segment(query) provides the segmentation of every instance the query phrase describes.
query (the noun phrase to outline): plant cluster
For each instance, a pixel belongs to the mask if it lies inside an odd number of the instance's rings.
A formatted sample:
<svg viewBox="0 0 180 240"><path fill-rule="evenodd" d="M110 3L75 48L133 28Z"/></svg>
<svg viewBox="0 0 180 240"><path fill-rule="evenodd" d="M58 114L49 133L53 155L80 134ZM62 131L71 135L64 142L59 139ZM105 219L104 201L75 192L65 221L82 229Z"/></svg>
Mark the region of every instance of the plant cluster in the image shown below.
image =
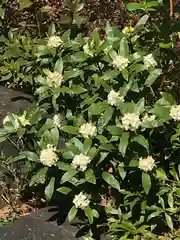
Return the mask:
<svg viewBox="0 0 180 240"><path fill-rule="evenodd" d="M60 35L51 27L51 34L44 40L36 41L34 54L39 70L33 78L36 96L38 100L37 105L28 109L21 114L8 114L3 122L3 126L0 130L0 142L10 138L16 143L19 152L16 157L11 157L8 163L13 163L17 161L27 161L34 170L30 182L30 186L41 184L45 185L45 193L47 200L51 199L56 191L69 196L72 200L72 205L67 216L70 222L77 216L83 219L90 229L95 225L109 225L109 235L114 239L157 239L156 233L163 231L168 227L172 233L178 234L176 230L179 223L179 195L180 191L179 178L179 135L180 107L168 92L158 92L156 84L163 74L160 50L142 44L144 33L149 16L145 14L134 27L128 26L121 31L107 25L105 37L103 41L96 29L90 38L84 37L80 34L73 38L69 30Z"/></svg>

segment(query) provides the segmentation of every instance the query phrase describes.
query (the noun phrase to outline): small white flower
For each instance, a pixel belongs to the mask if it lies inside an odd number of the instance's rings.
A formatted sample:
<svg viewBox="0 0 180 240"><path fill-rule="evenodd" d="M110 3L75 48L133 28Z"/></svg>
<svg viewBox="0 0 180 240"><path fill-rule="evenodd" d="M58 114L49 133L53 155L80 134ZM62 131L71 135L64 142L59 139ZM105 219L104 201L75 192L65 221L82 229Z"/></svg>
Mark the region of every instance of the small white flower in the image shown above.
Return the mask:
<svg viewBox="0 0 180 240"><path fill-rule="evenodd" d="M176 106L172 106L170 112L170 116L176 121L180 121L180 105L174 105Z"/></svg>
<svg viewBox="0 0 180 240"><path fill-rule="evenodd" d="M134 32L135 29L131 26L127 27L127 26L122 30L123 34L130 36L129 35Z"/></svg>
<svg viewBox="0 0 180 240"><path fill-rule="evenodd" d="M59 36L51 36L48 40L47 46L50 48L56 48L60 46L60 44L61 46L63 42Z"/></svg>
<svg viewBox="0 0 180 240"><path fill-rule="evenodd" d="M146 114L145 115L142 119L142 123L147 123L151 122L155 120L156 116L154 115L148 116L150 115Z"/></svg>
<svg viewBox="0 0 180 240"><path fill-rule="evenodd" d="M119 106L120 104L120 103L124 102L124 97L119 95L119 92L116 92L113 90L112 89L108 95L107 100L110 105L115 106Z"/></svg>
<svg viewBox="0 0 180 240"><path fill-rule="evenodd" d="M155 166L155 160L151 157L153 156L149 156L146 158L142 158L142 156L139 160L139 168L144 171L146 172L151 171L152 171Z"/></svg>
<svg viewBox="0 0 180 240"><path fill-rule="evenodd" d="M53 117L53 121L54 125L60 128L62 124L62 119L60 114L55 114Z"/></svg>
<svg viewBox="0 0 180 240"><path fill-rule="evenodd" d="M56 148L52 146L54 145L52 145L48 144L46 149L43 149L40 153L40 162L44 165L50 167L54 165L55 165L58 160L58 157L56 153Z"/></svg>
<svg viewBox="0 0 180 240"><path fill-rule="evenodd" d="M95 126L90 122L91 123L86 123L81 126L79 130L79 133L83 135L84 138L87 138L92 137L97 135L97 130L96 126Z"/></svg>
<svg viewBox="0 0 180 240"><path fill-rule="evenodd" d="M121 71L128 67L129 62L128 58L122 57L124 56L117 55L113 60L113 65L119 69Z"/></svg>
<svg viewBox="0 0 180 240"><path fill-rule="evenodd" d="M57 87L61 86L61 85L63 81L63 75L60 73L56 71L52 72L49 71L47 75L47 83L49 87Z"/></svg>
<svg viewBox="0 0 180 240"><path fill-rule="evenodd" d="M28 119L26 119L26 112L24 112L24 114L18 117L18 119L21 125L24 127L27 125L30 125L30 123Z"/></svg>
<svg viewBox="0 0 180 240"><path fill-rule="evenodd" d="M79 169L79 170L84 172L87 168L87 166L91 161L90 157L82 154L82 153L78 155L75 155L74 159L73 157L72 165L74 168Z"/></svg>
<svg viewBox="0 0 180 240"><path fill-rule="evenodd" d="M153 67L157 66L157 63L154 58L152 54L147 54L149 55L144 56L143 60L144 62L144 64L147 69L152 66Z"/></svg>
<svg viewBox="0 0 180 240"><path fill-rule="evenodd" d="M141 124L141 122L138 115L134 113L126 113L122 118L122 124L125 130L136 131L139 127Z"/></svg>
<svg viewBox="0 0 180 240"><path fill-rule="evenodd" d="M80 192L77 196L76 194L73 200L73 202L76 208L79 208L83 210L87 207L88 207L90 203L89 196L86 194L82 192Z"/></svg>

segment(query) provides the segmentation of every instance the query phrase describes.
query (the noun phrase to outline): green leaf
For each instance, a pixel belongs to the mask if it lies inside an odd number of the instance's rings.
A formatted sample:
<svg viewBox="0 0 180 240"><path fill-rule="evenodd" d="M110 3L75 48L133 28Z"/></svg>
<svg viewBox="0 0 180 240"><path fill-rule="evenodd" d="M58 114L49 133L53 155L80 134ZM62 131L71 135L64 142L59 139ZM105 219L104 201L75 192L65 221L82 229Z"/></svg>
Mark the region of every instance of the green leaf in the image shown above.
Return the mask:
<svg viewBox="0 0 180 240"><path fill-rule="evenodd" d="M173 194L171 191L168 195L168 203L170 207L170 208L174 208L174 201Z"/></svg>
<svg viewBox="0 0 180 240"><path fill-rule="evenodd" d="M102 123L103 127L106 126L111 119L113 114L114 110L110 105L105 111L101 118L102 119Z"/></svg>
<svg viewBox="0 0 180 240"><path fill-rule="evenodd" d="M18 156L11 159L9 163L11 163L24 159L28 159L30 161L34 162L38 162L39 159L37 154L33 152L27 151L22 151Z"/></svg>
<svg viewBox="0 0 180 240"><path fill-rule="evenodd" d="M162 70L160 69L156 69L152 71L149 75L145 82L145 85L148 87L150 87L162 73Z"/></svg>
<svg viewBox="0 0 180 240"><path fill-rule="evenodd" d="M123 180L124 180L124 179L126 176L126 170L125 172L124 167L120 166L118 166L118 170L119 174Z"/></svg>
<svg viewBox="0 0 180 240"><path fill-rule="evenodd" d="M107 109L108 105L107 103L103 102L97 102L99 103L94 103L89 107L89 111L90 115L99 115Z"/></svg>
<svg viewBox="0 0 180 240"><path fill-rule="evenodd" d="M92 140L89 138L85 138L83 146L83 151L86 155L90 149L92 145Z"/></svg>
<svg viewBox="0 0 180 240"><path fill-rule="evenodd" d="M92 169L88 169L85 173L85 178L89 183L96 184L96 178L94 174L94 171Z"/></svg>
<svg viewBox="0 0 180 240"><path fill-rule="evenodd" d="M144 8L144 4L140 3L128 3L127 5L126 3L126 8L128 11L132 11L139 10Z"/></svg>
<svg viewBox="0 0 180 240"><path fill-rule="evenodd" d="M146 99L142 98L137 102L136 107L136 112L139 116L144 110L145 100Z"/></svg>
<svg viewBox="0 0 180 240"><path fill-rule="evenodd" d="M74 78L79 76L84 73L83 72L83 71L79 69L71 69L73 70L65 71L63 76L64 80L69 80L70 78Z"/></svg>
<svg viewBox="0 0 180 240"><path fill-rule="evenodd" d="M151 187L151 180L150 175L144 172L142 172L142 185L146 194L148 194Z"/></svg>
<svg viewBox="0 0 180 240"><path fill-rule="evenodd" d="M67 187L61 187L56 190L61 193L66 195L72 191L72 189Z"/></svg>
<svg viewBox="0 0 180 240"><path fill-rule="evenodd" d="M147 139L142 135L138 135L136 136L130 141L135 142L136 142L141 145L146 149L147 149L148 152L149 150L149 144Z"/></svg>
<svg viewBox="0 0 180 240"><path fill-rule="evenodd" d="M80 94L87 91L88 90L84 88L79 85L72 85L71 90L72 90L74 94Z"/></svg>
<svg viewBox="0 0 180 240"><path fill-rule="evenodd" d="M147 22L149 18L149 15L145 14L147 15L142 16L139 20L135 27L135 29L141 27L143 27Z"/></svg>
<svg viewBox="0 0 180 240"><path fill-rule="evenodd" d="M63 175L61 179L61 184L65 183L66 182L73 178L77 173L78 172L74 169L71 169Z"/></svg>
<svg viewBox="0 0 180 240"><path fill-rule="evenodd" d="M165 212L165 216L166 222L168 226L172 231L173 229L173 222L171 216Z"/></svg>
<svg viewBox="0 0 180 240"><path fill-rule="evenodd" d="M123 37L120 42L120 55L127 58L129 54L129 48L127 39L124 37Z"/></svg>
<svg viewBox="0 0 180 240"><path fill-rule="evenodd" d="M160 168L159 167L156 171L156 178L160 180L168 180L168 179L164 170Z"/></svg>
<svg viewBox="0 0 180 240"><path fill-rule="evenodd" d="M42 168L36 172L37 173L33 175L30 181L29 186L32 186L36 184L44 184L46 179L48 169L49 168L45 167L43 168Z"/></svg>
<svg viewBox="0 0 180 240"><path fill-rule="evenodd" d="M92 210L90 207L88 207L84 209L85 214L88 218L90 224L94 223L93 222L93 216L94 218Z"/></svg>
<svg viewBox="0 0 180 240"><path fill-rule="evenodd" d="M24 10L25 8L29 8L33 3L29 0L20 0L20 10Z"/></svg>
<svg viewBox="0 0 180 240"><path fill-rule="evenodd" d="M52 136L53 144L55 146L57 146L59 142L59 130L57 128L53 128L53 130L52 128L50 132Z"/></svg>
<svg viewBox="0 0 180 240"><path fill-rule="evenodd" d="M48 185L46 186L45 191L45 195L47 200L49 201L52 197L54 190L55 179L56 178L52 177Z"/></svg>
<svg viewBox="0 0 180 240"><path fill-rule="evenodd" d="M75 217L77 213L78 209L77 210L75 206L73 206L70 210L68 214L68 221L71 222Z"/></svg>
<svg viewBox="0 0 180 240"><path fill-rule="evenodd" d="M61 129L61 130L70 134L77 134L77 128L73 126L64 125Z"/></svg>
<svg viewBox="0 0 180 240"><path fill-rule="evenodd" d="M62 58L60 58L56 61L55 65L54 70L60 73L62 73L63 69L63 63Z"/></svg>
<svg viewBox="0 0 180 240"><path fill-rule="evenodd" d="M120 187L119 183L113 175L108 172L103 172L102 175L103 179L111 186L116 189L120 191Z"/></svg>
<svg viewBox="0 0 180 240"><path fill-rule="evenodd" d="M80 152L83 152L83 146L82 142L78 139L77 138L73 138L74 145L78 148Z"/></svg>
<svg viewBox="0 0 180 240"><path fill-rule="evenodd" d="M68 164L61 161L60 160L57 164L57 167L62 170L64 171L68 171L69 170L71 166Z"/></svg>
<svg viewBox="0 0 180 240"><path fill-rule="evenodd" d="M124 157L125 155L129 140L129 135L130 137L129 132L124 132L120 138L120 142L118 148L122 156Z"/></svg>
<svg viewBox="0 0 180 240"><path fill-rule="evenodd" d="M156 211L154 212L149 215L148 216L147 220L149 221L151 219L157 217L161 215L162 211Z"/></svg>
<svg viewBox="0 0 180 240"><path fill-rule="evenodd" d="M115 136L119 136L122 135L123 130L120 128L114 125L110 125L106 127L108 128L106 129L110 132L109 133Z"/></svg>

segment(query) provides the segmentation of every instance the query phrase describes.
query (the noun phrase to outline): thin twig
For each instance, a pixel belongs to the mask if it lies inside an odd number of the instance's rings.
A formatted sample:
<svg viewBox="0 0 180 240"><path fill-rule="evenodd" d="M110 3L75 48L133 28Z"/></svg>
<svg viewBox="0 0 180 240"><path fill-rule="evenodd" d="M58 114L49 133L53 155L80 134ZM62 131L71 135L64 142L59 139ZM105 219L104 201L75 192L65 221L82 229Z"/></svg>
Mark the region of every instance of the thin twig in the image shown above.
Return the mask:
<svg viewBox="0 0 180 240"><path fill-rule="evenodd" d="M170 17L173 18L174 12L173 4L173 0L169 0L170 2Z"/></svg>

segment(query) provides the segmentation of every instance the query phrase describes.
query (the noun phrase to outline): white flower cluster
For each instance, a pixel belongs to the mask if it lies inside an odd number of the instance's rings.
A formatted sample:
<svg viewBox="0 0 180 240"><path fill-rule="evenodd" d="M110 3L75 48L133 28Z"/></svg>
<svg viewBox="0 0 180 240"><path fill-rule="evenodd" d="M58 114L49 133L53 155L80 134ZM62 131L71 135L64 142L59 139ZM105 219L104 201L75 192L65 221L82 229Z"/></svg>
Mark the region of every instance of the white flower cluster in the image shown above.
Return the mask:
<svg viewBox="0 0 180 240"><path fill-rule="evenodd" d="M60 44L61 46L63 42L62 39L58 36L51 36L48 40L47 46L50 48L56 48L60 46Z"/></svg>
<svg viewBox="0 0 180 240"><path fill-rule="evenodd" d="M107 100L110 105L115 106L119 106L120 104L120 103L124 102L124 97L122 96L120 96L119 92L117 92L113 90L112 89L108 95Z"/></svg>
<svg viewBox="0 0 180 240"><path fill-rule="evenodd" d="M82 153L78 155L75 155L74 159L73 157L72 165L74 168L79 169L79 170L84 172L87 168L87 166L90 162L91 160L89 156L83 155Z"/></svg>
<svg viewBox="0 0 180 240"><path fill-rule="evenodd" d="M127 26L122 30L123 34L124 34L128 36L132 33L133 33L135 29L133 29L135 28L131 26L127 27Z"/></svg>
<svg viewBox="0 0 180 240"><path fill-rule="evenodd" d="M97 130L96 126L95 126L90 122L91 123L86 123L81 126L79 130L79 133L82 134L83 137L86 138L93 137L97 135Z"/></svg>
<svg viewBox="0 0 180 240"><path fill-rule="evenodd" d="M60 114L55 114L53 117L53 121L54 125L60 128L62 125L62 119Z"/></svg>
<svg viewBox="0 0 180 240"><path fill-rule="evenodd" d="M147 69L152 66L153 67L157 66L157 63L154 58L152 54L147 54L149 55L144 56L143 60L144 62L144 64Z"/></svg>
<svg viewBox="0 0 180 240"><path fill-rule="evenodd" d="M139 161L139 168L144 171L146 172L151 171L152 171L155 166L155 160L151 157L153 156L149 156L146 158L140 158Z"/></svg>
<svg viewBox="0 0 180 240"><path fill-rule="evenodd" d="M50 167L54 165L55 165L58 160L58 157L56 153L56 148L54 147L52 146L54 145L48 144L45 150L44 148L40 153L40 162L44 165Z"/></svg>
<svg viewBox="0 0 180 240"><path fill-rule="evenodd" d="M126 113L122 118L122 124L125 130L135 131L140 127L141 123L141 122L138 115L134 113Z"/></svg>
<svg viewBox="0 0 180 240"><path fill-rule="evenodd" d="M13 121L11 118L10 120L10 117L8 115L4 118L3 123L4 126L9 123L13 123L12 124L16 130L20 128L20 126L26 127L24 126L30 125L30 123L28 119L26 119L26 112L24 112L23 115L19 116L18 116L14 114L12 114Z"/></svg>
<svg viewBox="0 0 180 240"><path fill-rule="evenodd" d="M74 197L73 202L76 208L79 208L83 210L87 207L88 207L90 203L89 196L86 194L82 192L79 193L79 194Z"/></svg>
<svg viewBox="0 0 180 240"><path fill-rule="evenodd" d="M124 56L117 55L113 60L113 65L119 69L121 71L128 67L129 62L128 58L122 57Z"/></svg>
<svg viewBox="0 0 180 240"><path fill-rule="evenodd" d="M49 87L53 87L57 88L57 87L61 86L61 85L63 81L63 75L60 73L56 71L52 72L49 71L47 75L47 83Z"/></svg>
<svg viewBox="0 0 180 240"><path fill-rule="evenodd" d="M144 114L146 115L142 118L142 124L145 123L145 124L151 122L155 120L156 116L155 115L151 115L149 116L148 114Z"/></svg>
<svg viewBox="0 0 180 240"><path fill-rule="evenodd" d="M176 106L172 106L170 112L170 116L176 121L180 121L180 105L174 105Z"/></svg>

